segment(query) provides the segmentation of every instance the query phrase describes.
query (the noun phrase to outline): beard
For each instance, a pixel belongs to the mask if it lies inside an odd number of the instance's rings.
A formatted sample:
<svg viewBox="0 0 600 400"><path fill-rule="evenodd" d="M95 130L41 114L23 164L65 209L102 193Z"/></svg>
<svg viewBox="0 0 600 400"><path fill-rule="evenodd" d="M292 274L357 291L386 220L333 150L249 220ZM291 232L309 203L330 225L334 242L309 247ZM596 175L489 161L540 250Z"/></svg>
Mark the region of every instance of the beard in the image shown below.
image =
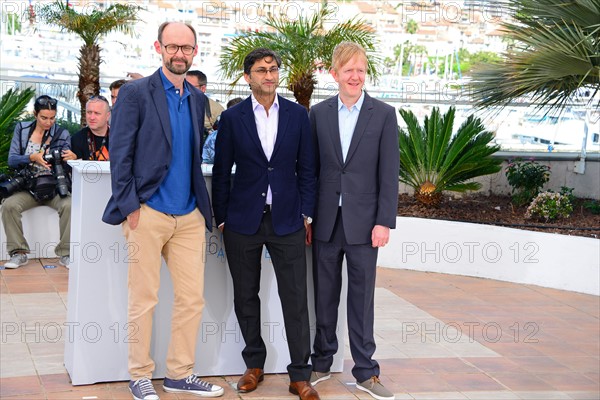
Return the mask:
<svg viewBox="0 0 600 400"><path fill-rule="evenodd" d="M272 86L268 86L266 87L261 85L257 83L250 83L249 86L251 90L252 91L256 93L256 95L265 96L271 95L276 92L277 89L279 85L278 83L274 83Z"/></svg>
<svg viewBox="0 0 600 400"><path fill-rule="evenodd" d="M169 59L164 62L166 68L171 72L176 75L182 75L186 73L190 68L191 66L191 62L185 58L178 58L172 57L174 58ZM174 61L180 61L185 63L185 66L176 65L172 65Z"/></svg>

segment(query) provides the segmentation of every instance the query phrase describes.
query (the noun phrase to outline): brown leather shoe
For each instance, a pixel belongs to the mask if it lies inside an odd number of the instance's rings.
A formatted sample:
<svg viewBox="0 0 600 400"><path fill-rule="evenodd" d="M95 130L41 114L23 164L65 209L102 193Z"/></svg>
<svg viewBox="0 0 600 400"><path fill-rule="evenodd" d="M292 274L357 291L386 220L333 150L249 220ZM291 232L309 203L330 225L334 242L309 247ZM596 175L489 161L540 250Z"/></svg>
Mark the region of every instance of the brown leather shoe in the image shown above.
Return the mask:
<svg viewBox="0 0 600 400"><path fill-rule="evenodd" d="M312 386L309 381L299 381L297 382L290 382L289 388L289 392L293 394L298 395L301 400L320 400L319 394Z"/></svg>
<svg viewBox="0 0 600 400"><path fill-rule="evenodd" d="M254 391L257 387L259 382L263 382L264 376L263 369L257 368L253 368L251 369L247 369L243 375L239 380L237 386L238 391L244 393Z"/></svg>

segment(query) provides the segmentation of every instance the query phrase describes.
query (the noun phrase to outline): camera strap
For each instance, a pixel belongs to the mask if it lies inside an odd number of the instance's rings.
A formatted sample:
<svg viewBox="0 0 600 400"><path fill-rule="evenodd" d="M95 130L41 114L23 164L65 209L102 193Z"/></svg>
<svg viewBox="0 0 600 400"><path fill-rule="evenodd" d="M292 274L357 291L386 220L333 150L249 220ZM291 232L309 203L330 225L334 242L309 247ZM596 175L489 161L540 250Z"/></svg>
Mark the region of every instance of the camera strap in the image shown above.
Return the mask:
<svg viewBox="0 0 600 400"><path fill-rule="evenodd" d="M50 145L50 130L46 130L43 135L42 137L41 144L41 150L44 154L46 150Z"/></svg>
<svg viewBox="0 0 600 400"><path fill-rule="evenodd" d="M99 149L97 151L96 142L96 137L88 126L88 133L87 137L89 153L90 153L89 159L91 160L104 161L108 161L108 156L106 147L106 143L109 135L109 128L107 128L107 133L102 139Z"/></svg>
<svg viewBox="0 0 600 400"><path fill-rule="evenodd" d="M51 134L50 133L53 127L52 126L50 130L45 130L40 143L40 147L41 151L45 152L48 147L50 143ZM28 136L26 143L29 143L30 140L36 127L36 121L35 121L30 125L29 129ZM23 156L24 153L23 144L21 140L20 145L20 151Z"/></svg>

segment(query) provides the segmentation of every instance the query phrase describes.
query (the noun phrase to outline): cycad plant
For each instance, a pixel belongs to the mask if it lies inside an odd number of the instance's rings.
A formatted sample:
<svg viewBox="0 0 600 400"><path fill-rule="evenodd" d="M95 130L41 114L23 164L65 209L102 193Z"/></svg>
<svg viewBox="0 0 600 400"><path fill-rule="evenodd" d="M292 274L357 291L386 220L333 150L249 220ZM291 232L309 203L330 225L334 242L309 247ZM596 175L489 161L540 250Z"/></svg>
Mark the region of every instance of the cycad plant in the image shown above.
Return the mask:
<svg viewBox="0 0 600 400"><path fill-rule="evenodd" d="M453 136L453 128L455 117L455 108L451 107L446 114L442 115L436 106L429 117L425 117L424 126L420 125L414 113L403 109L399 111L407 126L407 130L401 128L399 137L400 155L400 181L414 188L416 200L427 206L436 206L440 204L443 191L464 192L470 190L478 190L482 184L470 180L476 177L494 173L500 171L502 160L492 158L491 155L499 150L499 146L491 144L493 133L485 129L480 119L470 115Z"/></svg>
<svg viewBox="0 0 600 400"><path fill-rule="evenodd" d="M12 138L15 121L21 116L30 100L34 97L35 92L31 87L21 91L16 91L11 88L0 98L0 172L6 171L8 167L7 162L10 145Z"/></svg>

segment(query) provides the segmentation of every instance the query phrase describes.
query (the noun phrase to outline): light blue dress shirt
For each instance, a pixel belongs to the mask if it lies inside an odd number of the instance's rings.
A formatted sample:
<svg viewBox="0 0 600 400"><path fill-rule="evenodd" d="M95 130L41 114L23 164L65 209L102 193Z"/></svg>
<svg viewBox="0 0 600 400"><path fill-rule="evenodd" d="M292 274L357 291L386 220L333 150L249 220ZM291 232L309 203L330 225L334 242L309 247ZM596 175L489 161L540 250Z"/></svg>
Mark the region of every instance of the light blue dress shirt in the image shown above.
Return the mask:
<svg viewBox="0 0 600 400"><path fill-rule="evenodd" d="M345 107L338 95L338 111L339 131L342 149L343 159L345 162L352 138L361 108L364 101L364 92L363 92L357 102L351 108Z"/></svg>

